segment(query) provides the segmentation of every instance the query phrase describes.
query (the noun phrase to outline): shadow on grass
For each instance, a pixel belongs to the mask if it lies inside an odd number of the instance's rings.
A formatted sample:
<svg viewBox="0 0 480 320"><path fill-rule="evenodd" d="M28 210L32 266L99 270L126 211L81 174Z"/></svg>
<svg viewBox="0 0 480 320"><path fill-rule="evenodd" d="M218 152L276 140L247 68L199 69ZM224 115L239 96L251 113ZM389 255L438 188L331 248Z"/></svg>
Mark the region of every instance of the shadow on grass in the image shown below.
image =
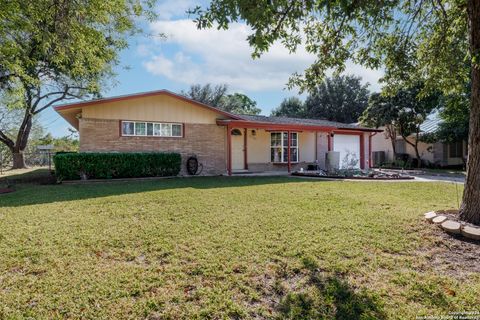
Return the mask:
<svg viewBox="0 0 480 320"><path fill-rule="evenodd" d="M383 312L383 308L379 303L377 297L365 290L355 289L351 287L347 280L345 280L341 274L329 274L321 271L312 263L304 264L307 270L306 275L306 281L301 290L297 289L294 291L284 292L277 307L281 319L347 319L351 320L362 319L385 319L387 315Z"/></svg>
<svg viewBox="0 0 480 320"><path fill-rule="evenodd" d="M241 187L298 182L304 182L309 181L288 177L220 177L167 178L168 179L119 182L110 181L103 183L64 185L59 185L37 186L25 184L25 185L20 184L16 186L17 191L13 193L1 195L0 200L0 207L14 207L47 203L97 198L116 195L140 193L152 191L184 188L203 189L224 188ZM315 183L323 183L329 181L315 181Z"/></svg>
<svg viewBox="0 0 480 320"><path fill-rule="evenodd" d="M52 171L47 168L41 167L42 168L30 169L26 169L10 170L4 171L2 175L0 175L0 185L11 184L50 184L55 183L56 179Z"/></svg>

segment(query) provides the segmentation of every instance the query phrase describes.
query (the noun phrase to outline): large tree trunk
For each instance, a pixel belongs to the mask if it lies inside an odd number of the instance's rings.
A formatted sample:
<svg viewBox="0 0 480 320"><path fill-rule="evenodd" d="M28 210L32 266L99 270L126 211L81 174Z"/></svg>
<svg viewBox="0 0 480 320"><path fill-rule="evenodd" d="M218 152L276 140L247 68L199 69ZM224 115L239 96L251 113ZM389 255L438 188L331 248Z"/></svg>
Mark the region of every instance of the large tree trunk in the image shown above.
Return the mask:
<svg viewBox="0 0 480 320"><path fill-rule="evenodd" d="M472 65L471 84L471 102L469 126L469 132L467 168L467 174L462 203L460 210L460 219L475 224L480 225L480 67L478 64L478 56L480 53L480 1L476 0L468 0L468 11L470 26L470 48L472 57L475 57L476 64Z"/></svg>
<svg viewBox="0 0 480 320"><path fill-rule="evenodd" d="M13 165L12 169L19 169L26 168L23 151L22 151L17 150L12 152L13 158Z"/></svg>

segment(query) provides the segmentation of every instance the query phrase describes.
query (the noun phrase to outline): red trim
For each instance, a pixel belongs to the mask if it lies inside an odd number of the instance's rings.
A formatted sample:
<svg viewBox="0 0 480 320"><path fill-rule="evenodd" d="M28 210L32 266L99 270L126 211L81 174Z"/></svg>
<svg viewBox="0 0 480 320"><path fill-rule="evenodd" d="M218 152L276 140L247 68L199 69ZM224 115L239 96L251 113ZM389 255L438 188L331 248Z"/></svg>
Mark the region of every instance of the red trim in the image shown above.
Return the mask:
<svg viewBox="0 0 480 320"><path fill-rule="evenodd" d="M356 130L349 130L337 129L332 131L335 134L354 135L361 135L366 131Z"/></svg>
<svg viewBox="0 0 480 320"><path fill-rule="evenodd" d="M149 92L137 93L128 95L112 97L74 103L55 106L54 109L57 111L89 106L98 104L122 101L146 97L161 95L165 95L184 101L188 102L195 105L221 114L229 117L233 119L242 119L241 117L205 104L196 101L188 98L181 95L176 94L167 90L158 90Z"/></svg>
<svg viewBox="0 0 480 320"><path fill-rule="evenodd" d="M230 177L232 174L232 157L231 153L232 149L231 142L231 129L233 129L229 126L227 126L227 173Z"/></svg>
<svg viewBox="0 0 480 320"><path fill-rule="evenodd" d="M225 125L225 126L229 125L233 127L250 128L261 129L265 129L271 131L288 131L288 130L297 132L304 131L326 131L331 132L335 127L317 126L304 125L282 124L276 124L260 122L245 121L239 120L226 120L220 119L216 121L218 125Z"/></svg>
<svg viewBox="0 0 480 320"><path fill-rule="evenodd" d="M306 125L298 124L282 124L263 122L259 122L237 119L238 120L219 119L216 121L218 125L229 125L233 127L248 128L264 129L268 131L285 131L289 130L298 132L305 131L316 131L331 132L347 134L360 134L364 132L380 132L383 130L371 129L357 129L339 128L331 126Z"/></svg>
<svg viewBox="0 0 480 320"><path fill-rule="evenodd" d="M248 170L247 155L247 136L248 132L247 128L244 128L244 169L247 170Z"/></svg>

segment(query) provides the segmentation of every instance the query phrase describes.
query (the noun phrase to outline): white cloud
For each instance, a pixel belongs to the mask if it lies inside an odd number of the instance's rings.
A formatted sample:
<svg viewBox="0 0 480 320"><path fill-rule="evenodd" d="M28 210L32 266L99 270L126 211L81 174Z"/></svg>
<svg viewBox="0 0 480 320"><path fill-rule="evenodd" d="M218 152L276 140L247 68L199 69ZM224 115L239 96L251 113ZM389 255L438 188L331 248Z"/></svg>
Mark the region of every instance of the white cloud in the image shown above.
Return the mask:
<svg viewBox="0 0 480 320"><path fill-rule="evenodd" d="M251 59L252 49L246 40L251 31L244 23L233 23L228 30L207 29L209 30L198 30L191 20L183 19L184 20L158 21L151 24L151 28L154 33L164 33L168 37L161 42L157 41L156 45L162 48L162 52L151 53L148 60L144 62L144 67L153 74L166 77L170 80L189 85L195 83L226 83L234 90L249 90L253 91L270 90L280 90L284 88L290 76L295 72L301 72L314 61L314 56L306 52L303 48L299 48L296 53L291 54L280 44L275 44L259 59ZM362 76L365 81L375 86L382 73L351 64L346 72ZM175 48L176 53L167 54L170 45Z"/></svg>
<svg viewBox="0 0 480 320"><path fill-rule="evenodd" d="M192 9L197 5L196 1L190 0L163 0L156 8L156 12L159 19L164 20L169 20L175 17L184 16L187 10Z"/></svg>

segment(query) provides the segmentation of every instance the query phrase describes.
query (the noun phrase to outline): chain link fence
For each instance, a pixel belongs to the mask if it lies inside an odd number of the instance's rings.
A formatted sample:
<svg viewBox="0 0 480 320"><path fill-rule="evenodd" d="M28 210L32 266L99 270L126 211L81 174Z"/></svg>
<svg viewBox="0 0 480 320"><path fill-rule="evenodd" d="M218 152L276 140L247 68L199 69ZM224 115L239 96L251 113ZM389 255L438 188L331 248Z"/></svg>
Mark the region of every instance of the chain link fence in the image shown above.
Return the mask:
<svg viewBox="0 0 480 320"><path fill-rule="evenodd" d="M28 152L24 153L24 160L27 167L42 167L47 168L51 171L53 164L52 158L54 154L53 152L45 151L38 151L36 152ZM0 153L0 174L3 174L4 171L10 169L13 165L13 158L11 153L4 152L6 153Z"/></svg>

